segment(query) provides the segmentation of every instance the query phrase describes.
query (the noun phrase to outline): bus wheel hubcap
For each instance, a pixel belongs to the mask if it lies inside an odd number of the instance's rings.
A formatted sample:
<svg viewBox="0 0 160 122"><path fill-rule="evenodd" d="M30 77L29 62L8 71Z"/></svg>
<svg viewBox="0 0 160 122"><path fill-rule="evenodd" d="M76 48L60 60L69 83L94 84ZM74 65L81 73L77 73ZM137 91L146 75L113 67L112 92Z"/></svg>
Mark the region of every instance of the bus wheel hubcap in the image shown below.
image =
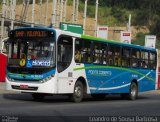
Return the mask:
<svg viewBox="0 0 160 122"><path fill-rule="evenodd" d="M136 88L133 87L131 90L131 95L134 97L136 94Z"/></svg>
<svg viewBox="0 0 160 122"><path fill-rule="evenodd" d="M75 89L75 95L78 97L82 96L81 95L81 87L77 86Z"/></svg>

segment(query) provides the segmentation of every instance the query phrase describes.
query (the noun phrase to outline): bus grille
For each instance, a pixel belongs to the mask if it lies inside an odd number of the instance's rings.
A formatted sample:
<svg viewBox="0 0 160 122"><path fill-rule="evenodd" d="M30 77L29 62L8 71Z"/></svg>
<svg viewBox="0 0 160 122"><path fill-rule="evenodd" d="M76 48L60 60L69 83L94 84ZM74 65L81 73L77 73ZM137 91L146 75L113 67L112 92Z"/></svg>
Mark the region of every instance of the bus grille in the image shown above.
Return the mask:
<svg viewBox="0 0 160 122"><path fill-rule="evenodd" d="M28 90L37 91L38 89L38 87L32 87L24 88L20 88L20 86L14 85L12 85L13 90L14 89L23 90Z"/></svg>

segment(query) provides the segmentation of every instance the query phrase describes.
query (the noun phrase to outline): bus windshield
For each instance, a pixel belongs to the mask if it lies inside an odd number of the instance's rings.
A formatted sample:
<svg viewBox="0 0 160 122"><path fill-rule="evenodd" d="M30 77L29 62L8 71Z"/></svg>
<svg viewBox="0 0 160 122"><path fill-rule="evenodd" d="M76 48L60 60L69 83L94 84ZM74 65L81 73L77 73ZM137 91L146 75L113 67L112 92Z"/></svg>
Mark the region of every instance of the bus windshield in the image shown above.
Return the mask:
<svg viewBox="0 0 160 122"><path fill-rule="evenodd" d="M20 39L10 38L10 40L8 42L9 49L8 52L8 66L13 67L25 67L29 68L36 67L54 67L55 65L55 41L51 37L49 38L33 38L35 39L30 38L24 39Z"/></svg>

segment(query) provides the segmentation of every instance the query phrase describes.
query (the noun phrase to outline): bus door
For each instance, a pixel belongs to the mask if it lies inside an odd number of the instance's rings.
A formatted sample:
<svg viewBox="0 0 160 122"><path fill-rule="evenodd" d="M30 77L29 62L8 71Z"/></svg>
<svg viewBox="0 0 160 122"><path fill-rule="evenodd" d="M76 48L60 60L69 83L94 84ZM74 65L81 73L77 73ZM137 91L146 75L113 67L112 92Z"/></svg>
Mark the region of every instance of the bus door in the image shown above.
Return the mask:
<svg viewBox="0 0 160 122"><path fill-rule="evenodd" d="M57 55L57 69L58 73L57 77L58 85L58 93L63 93L70 92L68 91L72 89L68 88L70 87L72 80L73 67L70 66L72 60L73 54L73 41L72 37L66 36L62 35L64 36L60 36L58 40L57 49L58 47L57 52L58 50ZM73 92L73 91L69 91L71 92Z"/></svg>

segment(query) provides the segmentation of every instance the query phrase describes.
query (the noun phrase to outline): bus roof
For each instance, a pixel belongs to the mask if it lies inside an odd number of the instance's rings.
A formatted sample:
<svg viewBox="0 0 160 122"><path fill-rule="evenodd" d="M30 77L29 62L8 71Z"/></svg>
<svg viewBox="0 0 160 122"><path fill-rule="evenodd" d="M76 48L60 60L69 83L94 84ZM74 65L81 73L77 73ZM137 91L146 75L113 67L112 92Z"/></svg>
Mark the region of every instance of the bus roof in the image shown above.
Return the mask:
<svg viewBox="0 0 160 122"><path fill-rule="evenodd" d="M19 30L32 29L39 29L51 31L55 30L55 28L44 27L40 26L36 26L32 27L23 27L15 29L14 31Z"/></svg>
<svg viewBox="0 0 160 122"><path fill-rule="evenodd" d="M124 43L112 40L102 39L104 38L98 38L86 35L81 35L81 38L86 39L88 39L94 41L107 43L119 45L128 47L133 48L144 50L152 51L156 51L156 49L155 48L151 48L143 46L131 44Z"/></svg>

